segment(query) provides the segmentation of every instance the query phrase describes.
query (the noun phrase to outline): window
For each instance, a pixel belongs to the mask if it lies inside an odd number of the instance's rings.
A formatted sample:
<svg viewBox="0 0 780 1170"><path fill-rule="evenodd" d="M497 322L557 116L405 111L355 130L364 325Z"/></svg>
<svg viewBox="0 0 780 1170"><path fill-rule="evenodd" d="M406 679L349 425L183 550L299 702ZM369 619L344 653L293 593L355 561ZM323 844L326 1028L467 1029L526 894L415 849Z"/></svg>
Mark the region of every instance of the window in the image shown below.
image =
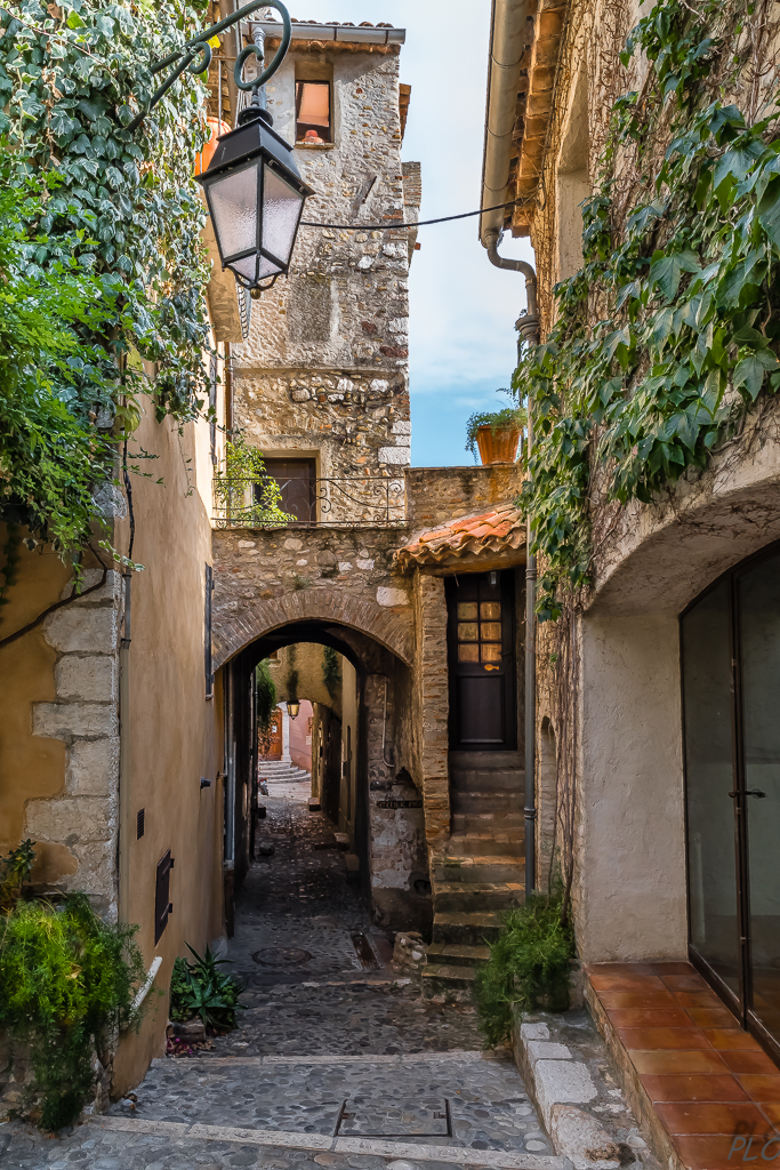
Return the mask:
<svg viewBox="0 0 780 1170"><path fill-rule="evenodd" d="M156 871L155 894L155 935L154 940L156 945L165 930L169 916L173 909L170 899L170 872L175 864L169 849L158 864Z"/></svg>
<svg viewBox="0 0 780 1170"><path fill-rule="evenodd" d="M332 142L331 105L331 83L327 80L296 80L296 142L311 145L320 145Z"/></svg>
<svg viewBox="0 0 780 1170"><path fill-rule="evenodd" d="M206 563L205 570L204 626L204 658L205 680L205 699L212 699L214 692L214 681L212 639L212 608L214 584L213 575L213 567Z"/></svg>
<svg viewBox="0 0 780 1170"><path fill-rule="evenodd" d="M312 522L316 520L316 463L314 459L287 459L265 458L266 471L271 478L275 479L281 490L281 507L283 511L294 516L300 522ZM255 492L262 491L262 484L255 485Z"/></svg>

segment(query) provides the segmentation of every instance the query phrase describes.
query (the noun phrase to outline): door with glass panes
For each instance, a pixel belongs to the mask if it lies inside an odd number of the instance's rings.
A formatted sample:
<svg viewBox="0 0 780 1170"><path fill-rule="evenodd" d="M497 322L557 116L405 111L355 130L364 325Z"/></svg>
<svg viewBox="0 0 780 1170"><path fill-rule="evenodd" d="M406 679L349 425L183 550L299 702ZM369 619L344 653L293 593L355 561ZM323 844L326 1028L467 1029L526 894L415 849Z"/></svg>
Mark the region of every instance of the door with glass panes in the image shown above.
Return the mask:
<svg viewBox="0 0 780 1170"><path fill-rule="evenodd" d="M681 618L681 634L685 743L690 955L746 1025L774 1052L780 1054L780 711L780 547L774 547L728 572L688 608Z"/></svg>
<svg viewBox="0 0 780 1170"><path fill-rule="evenodd" d="M466 574L447 580L450 690L450 747L455 750L513 750L517 743L515 633L514 610L514 575L512 571Z"/></svg>

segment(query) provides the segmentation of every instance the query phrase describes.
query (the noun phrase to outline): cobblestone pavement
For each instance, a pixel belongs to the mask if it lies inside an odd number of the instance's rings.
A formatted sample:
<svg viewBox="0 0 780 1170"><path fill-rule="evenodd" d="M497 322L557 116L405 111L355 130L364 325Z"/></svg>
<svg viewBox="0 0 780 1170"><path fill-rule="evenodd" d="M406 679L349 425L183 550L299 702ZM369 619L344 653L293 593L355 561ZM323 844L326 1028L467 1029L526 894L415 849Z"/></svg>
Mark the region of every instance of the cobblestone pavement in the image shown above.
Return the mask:
<svg viewBox="0 0 780 1170"><path fill-rule="evenodd" d="M246 987L239 1028L198 1057L155 1060L132 1102L117 1102L106 1116L92 1118L69 1134L53 1140L19 1125L0 1126L0 1164L4 1170L71 1170L183 1170L187 1168L262 1167L266 1170L453 1170L559 1170L568 1164L555 1157L513 1062L483 1055L473 1010L466 1006L424 1002L413 982L393 978L388 939L372 923L324 816L307 811L307 785L276 785L266 800L268 815L258 828L258 859L244 886L229 956ZM359 952L353 939L365 941Z"/></svg>

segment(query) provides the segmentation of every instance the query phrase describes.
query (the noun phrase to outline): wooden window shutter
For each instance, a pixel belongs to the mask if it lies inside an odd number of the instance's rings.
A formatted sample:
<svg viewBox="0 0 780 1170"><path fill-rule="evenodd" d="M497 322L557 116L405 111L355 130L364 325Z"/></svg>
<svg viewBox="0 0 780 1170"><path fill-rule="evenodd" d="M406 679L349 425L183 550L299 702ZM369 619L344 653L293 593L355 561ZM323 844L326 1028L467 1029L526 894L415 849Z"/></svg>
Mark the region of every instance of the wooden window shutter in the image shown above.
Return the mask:
<svg viewBox="0 0 780 1170"><path fill-rule="evenodd" d="M170 899L170 872L174 865L174 860L169 849L158 863L156 871L155 898L155 944L158 942L167 924L168 918L173 909Z"/></svg>

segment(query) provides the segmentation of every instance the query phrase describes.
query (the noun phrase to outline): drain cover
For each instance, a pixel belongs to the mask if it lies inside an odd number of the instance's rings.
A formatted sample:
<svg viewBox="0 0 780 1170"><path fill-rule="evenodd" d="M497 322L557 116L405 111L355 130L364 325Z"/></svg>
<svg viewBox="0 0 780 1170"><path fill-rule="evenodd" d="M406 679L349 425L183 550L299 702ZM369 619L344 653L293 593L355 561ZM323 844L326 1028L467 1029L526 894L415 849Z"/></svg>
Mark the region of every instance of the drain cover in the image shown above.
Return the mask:
<svg viewBox="0 0 780 1170"><path fill-rule="evenodd" d="M365 1137L452 1137L449 1100L440 1098L422 1098L398 1101L391 1104L362 1096L357 1096L344 1101L336 1127L336 1135L349 1135Z"/></svg>
<svg viewBox="0 0 780 1170"><path fill-rule="evenodd" d="M303 964L311 960L312 954L304 949L296 948L266 948L252 953L253 961L264 966L276 967Z"/></svg>

